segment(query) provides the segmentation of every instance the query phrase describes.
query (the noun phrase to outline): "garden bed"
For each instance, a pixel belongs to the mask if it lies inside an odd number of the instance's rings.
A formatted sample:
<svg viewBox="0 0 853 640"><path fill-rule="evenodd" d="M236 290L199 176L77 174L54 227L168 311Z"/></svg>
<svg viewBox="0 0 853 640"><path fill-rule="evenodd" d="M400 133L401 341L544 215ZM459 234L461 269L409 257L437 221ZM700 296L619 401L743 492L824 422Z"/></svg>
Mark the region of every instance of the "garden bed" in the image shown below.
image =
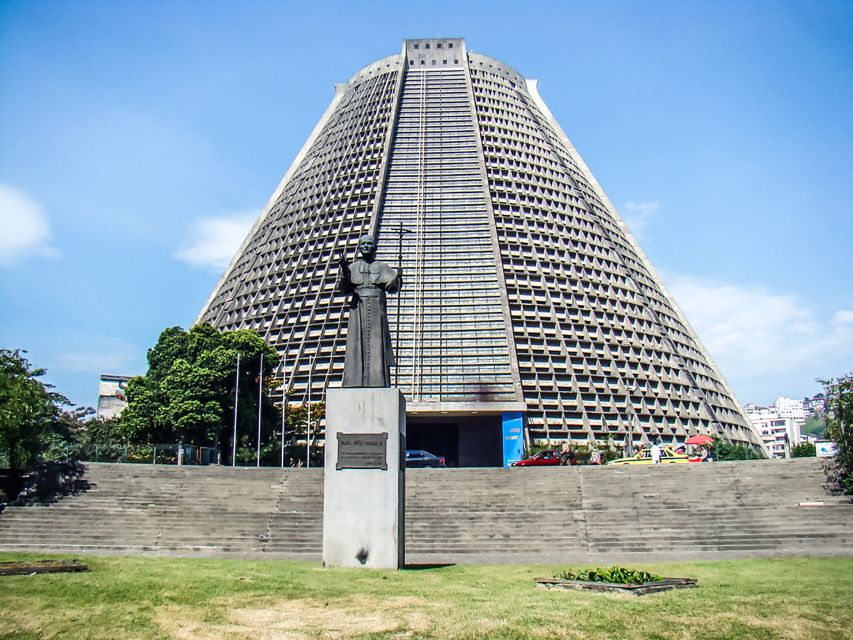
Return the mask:
<svg viewBox="0 0 853 640"><path fill-rule="evenodd" d="M616 592L629 593L635 595L643 595L675 589L697 587L697 580L688 578L664 578L658 581L635 584L621 584L599 581L570 580L558 578L535 578L538 587L547 589L568 590L585 590L601 592Z"/></svg>
<svg viewBox="0 0 853 640"><path fill-rule="evenodd" d="M36 561L26 561L0 562L0 576L17 575L30 575L36 573L84 572L89 570L88 566L77 562L77 560L40 560Z"/></svg>

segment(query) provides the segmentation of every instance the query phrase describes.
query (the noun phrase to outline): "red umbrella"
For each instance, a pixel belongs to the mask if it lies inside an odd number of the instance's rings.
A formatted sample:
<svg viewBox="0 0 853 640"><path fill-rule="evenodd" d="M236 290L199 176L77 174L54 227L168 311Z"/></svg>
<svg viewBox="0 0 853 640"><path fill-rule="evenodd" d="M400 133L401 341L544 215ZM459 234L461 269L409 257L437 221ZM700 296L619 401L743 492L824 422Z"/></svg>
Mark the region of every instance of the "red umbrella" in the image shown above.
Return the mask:
<svg viewBox="0 0 853 640"><path fill-rule="evenodd" d="M689 437L685 441L686 444L697 445L709 445L713 443L713 439L711 436L700 434Z"/></svg>

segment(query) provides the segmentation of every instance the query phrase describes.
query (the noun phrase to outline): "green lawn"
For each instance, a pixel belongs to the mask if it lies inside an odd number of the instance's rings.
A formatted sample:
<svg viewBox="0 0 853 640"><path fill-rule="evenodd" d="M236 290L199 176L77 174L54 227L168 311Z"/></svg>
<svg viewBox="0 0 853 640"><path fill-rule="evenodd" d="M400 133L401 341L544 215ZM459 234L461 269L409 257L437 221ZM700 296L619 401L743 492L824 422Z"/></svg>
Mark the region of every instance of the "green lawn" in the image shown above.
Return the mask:
<svg viewBox="0 0 853 640"><path fill-rule="evenodd" d="M0 577L0 638L158 638L234 640L248 638L295 640L303 638L581 638L588 640L609 638L832 639L853 638L853 559L788 559L635 565L662 575L698 578L700 588L641 596L546 591L535 587L532 578L551 575L563 565L453 566L394 572L323 569L312 563L154 558L81 557L92 569L91 573ZM30 554L0 554L0 561L45 558Z"/></svg>

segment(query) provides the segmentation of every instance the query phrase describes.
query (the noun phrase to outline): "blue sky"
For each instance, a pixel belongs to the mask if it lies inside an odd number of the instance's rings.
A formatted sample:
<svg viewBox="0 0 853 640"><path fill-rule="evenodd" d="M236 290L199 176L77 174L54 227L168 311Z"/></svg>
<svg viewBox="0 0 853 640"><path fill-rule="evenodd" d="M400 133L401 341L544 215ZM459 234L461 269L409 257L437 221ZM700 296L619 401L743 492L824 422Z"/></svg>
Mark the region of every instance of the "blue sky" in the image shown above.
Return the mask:
<svg viewBox="0 0 853 640"><path fill-rule="evenodd" d="M47 380L77 403L95 405L99 373L144 373L145 353L165 326L191 325L229 258L333 96L333 86L376 59L398 52L404 37L465 36L469 48L503 60L529 78L538 78L544 99L639 240L742 402L771 402L779 395L799 397L819 391L814 379L853 371L853 287L850 280L853 182L853 1L715 2L221 2L2 0L0 4L0 347L28 349L32 362L49 369Z"/></svg>

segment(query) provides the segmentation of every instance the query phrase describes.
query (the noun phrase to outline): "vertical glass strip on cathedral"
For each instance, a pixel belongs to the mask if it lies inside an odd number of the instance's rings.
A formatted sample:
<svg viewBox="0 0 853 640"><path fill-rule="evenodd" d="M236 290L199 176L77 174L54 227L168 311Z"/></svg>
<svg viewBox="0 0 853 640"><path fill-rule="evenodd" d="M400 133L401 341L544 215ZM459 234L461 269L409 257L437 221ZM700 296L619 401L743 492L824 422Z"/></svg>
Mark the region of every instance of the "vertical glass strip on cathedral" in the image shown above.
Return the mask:
<svg viewBox="0 0 853 640"><path fill-rule="evenodd" d="M495 251L490 232L490 221L464 61L464 42L448 40L441 49L414 48L430 41L407 41L407 69L396 123L380 224L380 260L396 265L401 250L405 284L400 294L389 299L389 315L398 348L396 382L411 402L467 402L515 400L517 396L511 373L507 331L501 302Z"/></svg>

